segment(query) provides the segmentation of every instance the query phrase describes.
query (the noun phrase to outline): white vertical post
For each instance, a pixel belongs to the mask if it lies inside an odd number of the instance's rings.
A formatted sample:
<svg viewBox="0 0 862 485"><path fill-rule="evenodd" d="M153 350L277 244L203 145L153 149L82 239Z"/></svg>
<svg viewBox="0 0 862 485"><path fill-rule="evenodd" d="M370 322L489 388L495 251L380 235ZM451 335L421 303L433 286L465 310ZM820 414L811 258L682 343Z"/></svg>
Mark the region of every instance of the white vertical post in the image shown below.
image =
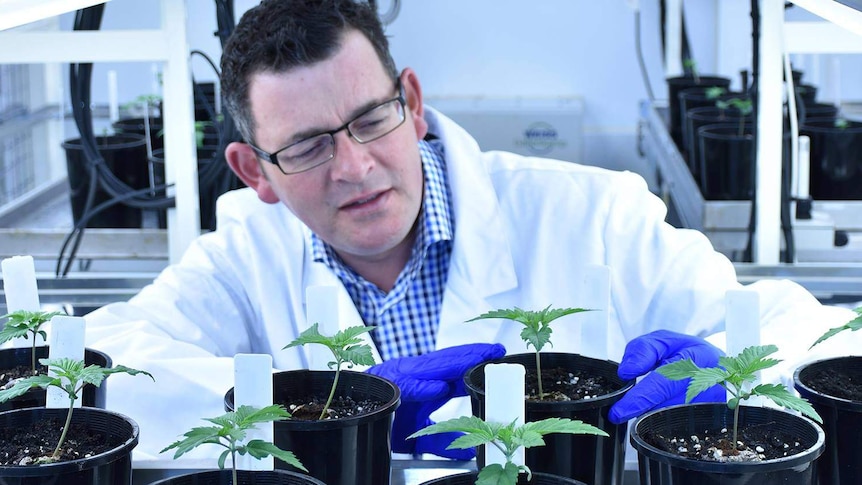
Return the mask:
<svg viewBox="0 0 862 485"><path fill-rule="evenodd" d="M107 74L108 94L109 118L112 123L119 120L118 88L117 81L117 72L114 70L109 70Z"/></svg>
<svg viewBox="0 0 862 485"><path fill-rule="evenodd" d="M735 356L739 354L746 348L760 345L761 339L759 297L758 292L742 289L744 290L731 290L726 293L726 312L725 316L726 336L726 350L728 356ZM749 400L750 404L755 405L760 404L760 400L756 397ZM757 372L758 378L761 372ZM745 388L751 388L750 384Z"/></svg>
<svg viewBox="0 0 862 485"><path fill-rule="evenodd" d="M59 359L66 358L80 361L84 361L85 321L83 317L77 317L56 315L51 319L52 330L50 335L49 352L49 359ZM46 408L69 408L69 397L65 391L54 386L49 386L46 390ZM78 396L74 404L75 408L81 406L81 396ZM56 373L49 369L48 375L56 377ZM67 378L62 378L64 384L68 382Z"/></svg>
<svg viewBox="0 0 862 485"><path fill-rule="evenodd" d="M35 266L33 257L29 255L15 256L1 260L2 270L7 313L12 313L19 310L32 311L40 311L40 304L35 273ZM28 339L19 338L3 343L0 348L10 348L32 346L33 342ZM6 323L4 319L0 326ZM42 340L38 336L36 340Z"/></svg>
<svg viewBox="0 0 862 485"><path fill-rule="evenodd" d="M759 0L761 4L760 46L758 90L758 131L756 151L756 225L754 239L753 262L761 264L772 265L779 263L781 237L780 226L781 187L783 128L782 91L775 86L781 86L782 78L784 6L783 0Z"/></svg>
<svg viewBox="0 0 862 485"><path fill-rule="evenodd" d="M318 323L318 329L321 334L331 336L339 331L339 317L338 290L336 286L317 285L306 288L306 314L308 326ZM333 361L333 356L329 350L321 345L308 345L307 349L309 358L309 370L327 370L329 362Z"/></svg>
<svg viewBox="0 0 862 485"><path fill-rule="evenodd" d="M165 173L166 181L175 185L168 193L175 196L175 208L167 209L168 246L170 263L176 263L194 239L200 235L197 159L195 140L191 71L189 65L189 49L186 34L186 12L184 0L161 0L162 29L167 39L168 51L163 73L163 109Z"/></svg>
<svg viewBox="0 0 862 485"><path fill-rule="evenodd" d="M798 152L797 189L796 193L798 198L803 199L808 198L810 194L810 137L805 135L798 136Z"/></svg>
<svg viewBox="0 0 862 485"><path fill-rule="evenodd" d="M234 358L234 409L236 410L243 405L259 408L267 407L273 403L272 355L266 354L237 354ZM272 470L274 466L274 458L270 456L259 460L249 455L238 456L237 468L244 470ZM248 431L248 440L257 439L272 442L274 435L274 426L272 422L257 424L256 428Z"/></svg>
<svg viewBox="0 0 862 485"><path fill-rule="evenodd" d="M667 0L666 4L665 37L665 50L664 54L665 62L665 73L666 77L673 77L683 74L683 66L681 60L682 45L681 42L682 20L682 0Z"/></svg>
<svg viewBox="0 0 862 485"><path fill-rule="evenodd" d="M584 276L579 292L582 297L578 306L592 310L571 316L572 320L571 325L577 325L581 327L579 347L581 354L600 359L607 359L609 354L608 347L608 331L610 319L610 272L609 267L602 265L589 265L584 268ZM584 346L584 342L590 342L588 346Z"/></svg>
<svg viewBox="0 0 862 485"><path fill-rule="evenodd" d="M525 367L520 364L487 364L484 369L485 377L485 421L499 423L507 425L515 420L517 426L525 424ZM485 445L485 464L505 464L505 459L503 453L492 445ZM524 465L524 451L522 447L513 458L513 462L517 465Z"/></svg>

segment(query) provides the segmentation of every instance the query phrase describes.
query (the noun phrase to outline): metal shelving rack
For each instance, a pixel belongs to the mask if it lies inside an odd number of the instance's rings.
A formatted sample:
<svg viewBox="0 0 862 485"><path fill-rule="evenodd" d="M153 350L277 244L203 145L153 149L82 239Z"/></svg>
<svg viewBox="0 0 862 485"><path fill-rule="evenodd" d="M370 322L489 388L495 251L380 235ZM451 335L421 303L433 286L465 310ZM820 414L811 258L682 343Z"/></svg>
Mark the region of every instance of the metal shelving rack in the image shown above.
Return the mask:
<svg viewBox="0 0 862 485"><path fill-rule="evenodd" d="M852 236L847 246L816 252L796 251L799 262L791 264L779 263L781 247L780 218L780 189L782 130L782 106L781 91L783 67L781 60L784 53L839 53L862 52L862 12L834 0L797 0L793 3L823 18L824 22L785 22L783 0L761 0L760 104L757 190L758 196L753 263L734 262L740 281L747 283L766 278L784 278L796 281L824 300L841 299L862 300L862 201L815 201L815 208L829 215L838 229L846 231ZM668 133L667 106L643 101L640 112L640 149L655 168L660 194L669 206L669 220L680 226L699 230L708 236L716 248L732 258L747 244L747 228L751 207L750 201L708 201L704 199L686 163ZM669 45L665 53L667 61L679 60L679 46ZM679 7L679 0L672 0L668 6Z"/></svg>
<svg viewBox="0 0 862 485"><path fill-rule="evenodd" d="M10 29L17 26L105 2L98 0L4 0L0 5L0 64L31 63L123 62L146 61L163 63L165 151L167 182L175 184L169 194L176 197L176 207L168 210L167 231L167 255L170 262L177 261L185 250L200 233L195 140L190 68L186 34L186 0L161 0L161 28L146 30L47 32L22 32ZM87 234L93 239L98 239L101 230L91 229ZM117 241L113 240L97 245L103 247L116 246Z"/></svg>

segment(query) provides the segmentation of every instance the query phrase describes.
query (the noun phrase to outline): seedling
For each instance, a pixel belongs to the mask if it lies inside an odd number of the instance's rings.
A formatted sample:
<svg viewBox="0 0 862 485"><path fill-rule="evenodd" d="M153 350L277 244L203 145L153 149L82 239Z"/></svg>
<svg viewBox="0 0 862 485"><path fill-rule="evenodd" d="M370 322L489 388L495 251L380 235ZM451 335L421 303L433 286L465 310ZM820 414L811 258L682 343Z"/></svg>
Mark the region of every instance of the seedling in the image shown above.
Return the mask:
<svg viewBox="0 0 862 485"><path fill-rule="evenodd" d="M143 374L153 378L151 374L145 371L134 369L119 365L111 368L104 368L97 365L85 366L84 361L67 358L59 359L40 359L39 362L55 372L56 376L44 375L38 375L23 379L17 382L10 388L0 391L0 404L23 394L32 388L38 387L46 389L50 386L56 387L63 390L69 398L69 406L64 426L56 447L52 455L42 457L36 460L37 464L57 462L60 458L62 446L65 440L72 418L75 402L85 384L91 384L98 387L109 374L122 373L132 375Z"/></svg>
<svg viewBox="0 0 862 485"><path fill-rule="evenodd" d="M0 344L16 338L28 338L28 334L32 335L31 358L31 375L37 375L36 362L36 336L41 335L43 340L47 340L47 333L40 328L55 316L64 314L61 312L50 312L20 310L4 315L0 318L8 318L2 330L0 330Z"/></svg>
<svg viewBox="0 0 862 485"><path fill-rule="evenodd" d="M733 430L733 450L736 451L739 408L740 402L755 396L762 396L771 400L780 407L800 412L822 424L822 418L807 401L790 393L783 384L758 384L747 391L746 384L756 381L758 371L772 367L780 362L780 360L766 357L778 351L774 345L748 347L735 357L720 356L718 366L706 368L699 367L690 359L680 360L661 366L657 370L660 374L672 380L690 379L686 394L686 404L702 392L716 385L724 387L732 396L727 403L728 408L734 411Z"/></svg>
<svg viewBox="0 0 862 485"><path fill-rule="evenodd" d="M319 418L321 421L325 417L333 399L338 382L342 365L351 368L355 365L375 365L371 347L358 336L373 330L375 326L354 326L338 332L331 337L320 334L317 322L299 335L299 337L284 347L282 350L307 344L321 344L327 347L332 353L335 359L327 364L330 369L335 369L335 375L329 395Z"/></svg>
<svg viewBox="0 0 862 485"><path fill-rule="evenodd" d="M850 125L849 121L847 119L841 118L837 118L834 122L834 127L842 130L847 129Z"/></svg>
<svg viewBox="0 0 862 485"><path fill-rule="evenodd" d="M853 310L857 315L856 317L845 324L841 326L830 329L817 339L811 346L809 350L818 344L845 330L858 331L862 326L862 307L859 307Z"/></svg>
<svg viewBox="0 0 862 485"><path fill-rule="evenodd" d="M549 418L516 426L514 421L507 425L485 421L475 416L463 416L428 426L410 435L407 439L439 433L454 432L464 433L450 443L447 449L466 449L488 444L492 445L502 452L506 460L504 464L488 464L480 470L475 485L515 485L521 472L526 473L529 481L532 476L530 469L525 465L515 465L512 460L516 452L521 448L544 446L543 436L552 433L587 434L608 437L607 433L596 427L578 420L573 420L566 418Z"/></svg>
<svg viewBox="0 0 862 485"><path fill-rule="evenodd" d="M558 318L571 314L592 310L577 308L552 309L550 305L541 311L527 311L519 308L494 310L483 314L466 322L471 322L482 319L502 318L518 322L524 325L520 335L526 343L528 348L532 345L535 352L539 399L542 399L544 395L542 383L540 352L545 344L551 344L550 339L552 331L549 324Z"/></svg>
<svg viewBox="0 0 862 485"><path fill-rule="evenodd" d="M242 455L248 454L256 459L260 459L270 456L276 457L288 464L306 472L308 471L293 453L279 448L271 442L258 439L246 441L248 431L255 428L257 424L281 421L291 417L290 413L281 405L272 405L261 408L243 405L234 412L228 412L215 418L203 418L216 426L196 427L185 433L185 439L179 440L162 449L160 454L175 448L174 460L203 444L215 444L225 448L218 460L219 469L224 469L226 459L230 455L232 468L232 483L238 485L236 461L237 454Z"/></svg>
<svg viewBox="0 0 862 485"><path fill-rule="evenodd" d="M725 94L727 90L725 88L717 86L713 86L705 89L705 94L706 98L711 100L716 99Z"/></svg>
<svg viewBox="0 0 862 485"><path fill-rule="evenodd" d="M694 80L695 84L700 84L700 79L695 59L687 58L683 60L682 64L685 72L690 72Z"/></svg>
<svg viewBox="0 0 862 485"><path fill-rule="evenodd" d="M744 136L744 131L746 116L753 112L753 105L751 99L736 98L732 98L728 100L720 100L716 101L716 107L722 110L725 110L731 107L735 108L740 112L740 116L738 128L738 136Z"/></svg>

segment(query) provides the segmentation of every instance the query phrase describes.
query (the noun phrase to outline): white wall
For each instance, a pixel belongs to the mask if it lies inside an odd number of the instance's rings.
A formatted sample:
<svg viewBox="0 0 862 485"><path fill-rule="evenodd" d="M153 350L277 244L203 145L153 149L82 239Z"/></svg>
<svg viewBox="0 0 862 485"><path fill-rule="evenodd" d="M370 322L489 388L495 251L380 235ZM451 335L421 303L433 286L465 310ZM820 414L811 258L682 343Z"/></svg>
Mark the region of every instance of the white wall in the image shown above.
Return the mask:
<svg viewBox="0 0 862 485"><path fill-rule="evenodd" d="M635 11L628 5L640 3L642 48L652 90L657 98L666 98L660 41L658 1L604 0L403 0L399 15L387 29L396 62L402 67L409 66L417 71L427 96L459 96L530 97L580 96L584 99L585 163L637 171L650 176L636 149L639 103L649 95L638 65L635 37ZM751 24L748 10L751 0L685 0L684 5L692 48L700 73L721 74L737 79L739 70L750 67ZM97 103L107 102L105 79L110 68L118 71L120 103L159 88L150 66L142 63L106 64L94 67L93 99ZM152 28L160 23L157 0L112 0L106 6L103 29ZM215 8L213 0L187 0L190 49L204 50L218 64L220 45L213 33L216 29ZM192 56L193 74L198 81L212 81L217 76L199 56ZM255 1L238 0L236 19ZM72 16L63 17L63 26L70 28ZM387 9L390 1L378 0L381 10ZM843 86L862 84L844 81Z"/></svg>

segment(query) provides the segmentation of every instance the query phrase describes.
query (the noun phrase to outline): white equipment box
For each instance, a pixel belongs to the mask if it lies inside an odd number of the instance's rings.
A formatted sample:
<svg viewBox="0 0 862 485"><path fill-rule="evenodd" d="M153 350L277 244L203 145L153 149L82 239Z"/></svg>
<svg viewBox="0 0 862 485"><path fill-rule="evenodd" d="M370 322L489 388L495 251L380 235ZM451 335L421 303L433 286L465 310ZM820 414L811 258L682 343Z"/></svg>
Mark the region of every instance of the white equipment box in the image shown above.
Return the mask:
<svg viewBox="0 0 862 485"><path fill-rule="evenodd" d="M504 150L524 155L550 158L579 163L583 162L583 129L582 122L584 105L581 97L536 98L435 97L425 99L427 104L451 118L467 130L477 141L483 150Z"/></svg>

